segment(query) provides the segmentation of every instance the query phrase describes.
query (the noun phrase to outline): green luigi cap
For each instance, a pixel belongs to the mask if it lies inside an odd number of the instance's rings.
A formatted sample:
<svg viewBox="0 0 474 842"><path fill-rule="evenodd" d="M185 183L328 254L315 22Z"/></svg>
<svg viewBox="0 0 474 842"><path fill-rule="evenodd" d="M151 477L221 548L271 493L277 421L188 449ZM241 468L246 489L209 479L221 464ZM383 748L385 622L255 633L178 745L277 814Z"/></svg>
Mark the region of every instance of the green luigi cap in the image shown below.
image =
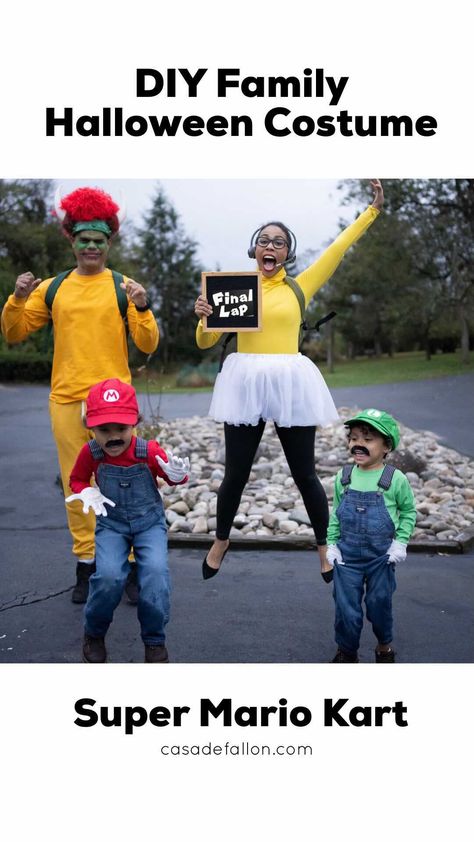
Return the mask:
<svg viewBox="0 0 474 842"><path fill-rule="evenodd" d="M355 425L359 422L365 423L373 427L383 435L387 437L391 440L393 451L398 446L400 439L400 434L397 422L389 413L372 408L370 408L362 411L352 418L346 421L345 426L350 426Z"/></svg>

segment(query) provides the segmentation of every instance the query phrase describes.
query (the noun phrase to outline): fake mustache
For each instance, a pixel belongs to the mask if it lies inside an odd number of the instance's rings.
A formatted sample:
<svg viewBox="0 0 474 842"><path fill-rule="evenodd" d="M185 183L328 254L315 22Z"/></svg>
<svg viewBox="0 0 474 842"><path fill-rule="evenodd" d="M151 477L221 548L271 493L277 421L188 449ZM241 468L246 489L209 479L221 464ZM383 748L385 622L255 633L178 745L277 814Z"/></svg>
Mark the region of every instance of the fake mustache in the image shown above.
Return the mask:
<svg viewBox="0 0 474 842"><path fill-rule="evenodd" d="M355 455L357 453L362 453L365 455L370 456L368 449L362 446L353 446L350 451L351 455Z"/></svg>
<svg viewBox="0 0 474 842"><path fill-rule="evenodd" d="M124 440L118 439L116 440L110 440L106 443L105 447L107 448L111 447L120 446L124 445Z"/></svg>

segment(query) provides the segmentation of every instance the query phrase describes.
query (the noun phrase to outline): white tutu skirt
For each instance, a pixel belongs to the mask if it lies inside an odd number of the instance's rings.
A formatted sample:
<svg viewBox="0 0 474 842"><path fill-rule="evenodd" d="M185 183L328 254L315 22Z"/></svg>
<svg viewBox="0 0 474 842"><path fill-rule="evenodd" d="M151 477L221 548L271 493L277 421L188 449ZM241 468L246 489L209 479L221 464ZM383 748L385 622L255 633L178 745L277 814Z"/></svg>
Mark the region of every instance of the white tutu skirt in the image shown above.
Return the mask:
<svg viewBox="0 0 474 842"><path fill-rule="evenodd" d="M257 425L260 419L276 422L280 427L307 426L328 426L340 420L329 390L319 370L309 358L300 354L256 354L232 353L227 357L215 383L209 414L214 420L235 425Z"/></svg>

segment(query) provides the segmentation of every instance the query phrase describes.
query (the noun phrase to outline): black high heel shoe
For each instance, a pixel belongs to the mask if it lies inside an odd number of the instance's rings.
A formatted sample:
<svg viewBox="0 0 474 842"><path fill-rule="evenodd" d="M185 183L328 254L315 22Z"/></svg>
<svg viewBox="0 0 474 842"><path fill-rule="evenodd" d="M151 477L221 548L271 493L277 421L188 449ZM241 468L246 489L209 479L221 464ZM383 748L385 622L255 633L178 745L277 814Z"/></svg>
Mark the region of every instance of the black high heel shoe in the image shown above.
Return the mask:
<svg viewBox="0 0 474 842"><path fill-rule="evenodd" d="M230 545L229 544L222 556L221 563L218 568L214 568L208 565L207 561L208 553L202 563L202 575L204 580L207 580L215 576L220 570L226 554L228 550Z"/></svg>

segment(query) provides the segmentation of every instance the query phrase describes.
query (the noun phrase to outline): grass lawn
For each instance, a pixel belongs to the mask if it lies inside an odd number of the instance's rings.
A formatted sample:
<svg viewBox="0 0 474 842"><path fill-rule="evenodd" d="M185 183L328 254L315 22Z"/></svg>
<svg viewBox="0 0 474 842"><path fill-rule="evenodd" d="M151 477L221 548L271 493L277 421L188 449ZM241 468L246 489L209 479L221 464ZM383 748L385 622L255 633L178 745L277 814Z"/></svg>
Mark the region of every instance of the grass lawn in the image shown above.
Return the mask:
<svg viewBox="0 0 474 842"><path fill-rule="evenodd" d="M450 376L474 372L474 353L470 353L470 359L468 365L462 365L459 353L445 354L437 354L427 361L423 352L408 352L394 355L393 359L385 356L379 359L362 357L354 360L337 362L334 373L329 374L325 365L319 366L329 386L335 388L400 382L412 380L422 380L451 375ZM190 388L179 388L175 386L177 372L162 374L152 372L148 381L142 376L133 380L133 384L138 391L148 391L152 393L166 392L181 393L189 392ZM202 387L191 391L211 391L211 387Z"/></svg>
<svg viewBox="0 0 474 842"><path fill-rule="evenodd" d="M325 365L321 365L320 370L331 388L370 385L400 382L414 380L422 380L451 375L451 376L474 372L474 353L470 353L470 359L467 365L462 365L460 353L442 354L433 355L430 361L426 360L424 352L408 352L397 354L392 358L385 356L379 359L371 358L358 358L353 361L341 361L335 365L335 372L329 374Z"/></svg>
<svg viewBox="0 0 474 842"><path fill-rule="evenodd" d="M194 392L208 392L212 391L212 386L189 388L191 387L177 387L175 384L178 371L171 373L159 373L151 372L148 379L142 376L138 377L133 377L133 385L137 391L142 392L148 391L153 394L163 392L176 394Z"/></svg>

